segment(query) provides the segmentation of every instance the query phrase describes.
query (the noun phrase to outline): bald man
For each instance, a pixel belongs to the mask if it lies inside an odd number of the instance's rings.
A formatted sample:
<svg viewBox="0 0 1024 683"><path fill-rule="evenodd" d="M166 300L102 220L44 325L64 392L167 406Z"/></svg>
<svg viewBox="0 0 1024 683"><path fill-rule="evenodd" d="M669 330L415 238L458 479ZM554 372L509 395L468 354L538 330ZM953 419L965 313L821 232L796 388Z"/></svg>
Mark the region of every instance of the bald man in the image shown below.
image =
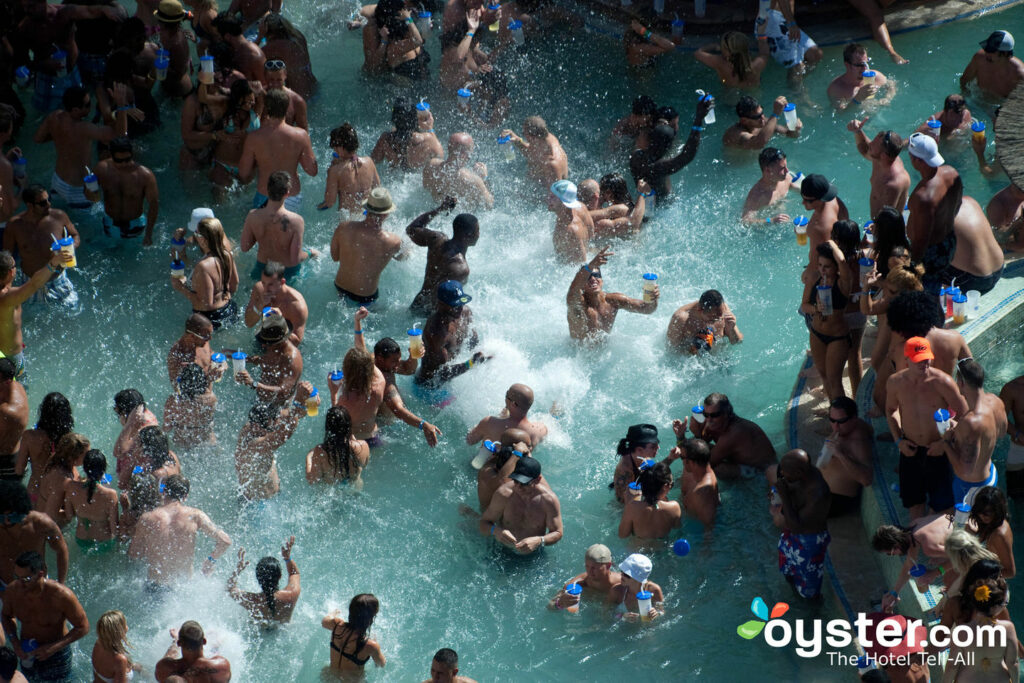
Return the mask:
<svg viewBox="0 0 1024 683"><path fill-rule="evenodd" d="M448 155L445 160L431 159L423 169L423 185L438 203L447 196L454 197L462 207L493 209L494 199L486 184L487 170L485 165L478 162L469 167L471 157L475 147L473 139L468 133L459 132L451 135L448 144Z"/></svg>
<svg viewBox="0 0 1024 683"><path fill-rule="evenodd" d="M534 449L547 435L548 429L543 423L531 421L526 417L534 401L534 391L527 385L516 383L507 390L505 397L505 409L497 416L489 416L484 418L467 433L466 440L467 445L473 445L486 440L498 442L507 429L522 429L530 436L530 448ZM473 460L475 466L478 470L490 456L490 452L481 444L479 456Z"/></svg>

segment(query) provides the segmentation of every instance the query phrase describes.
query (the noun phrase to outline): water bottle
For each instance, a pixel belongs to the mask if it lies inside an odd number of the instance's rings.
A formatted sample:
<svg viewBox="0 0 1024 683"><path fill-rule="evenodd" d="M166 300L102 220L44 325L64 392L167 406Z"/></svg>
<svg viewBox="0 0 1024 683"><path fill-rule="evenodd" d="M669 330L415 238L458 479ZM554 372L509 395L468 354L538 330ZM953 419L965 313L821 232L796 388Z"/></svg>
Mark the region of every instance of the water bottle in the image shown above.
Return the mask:
<svg viewBox="0 0 1024 683"><path fill-rule="evenodd" d="M817 299L820 305L820 310L823 317L827 317L833 315L832 287L827 285L818 285L816 289L817 291Z"/></svg>
<svg viewBox="0 0 1024 683"><path fill-rule="evenodd" d="M461 88L457 91L458 101L458 107L461 112L466 113L470 112L470 101L472 96L472 92L465 88Z"/></svg>
<svg viewBox="0 0 1024 683"><path fill-rule="evenodd" d="M922 576L928 572L927 568L924 564L916 563L910 568L909 572L910 576L916 579Z"/></svg>
<svg viewBox="0 0 1024 683"><path fill-rule="evenodd" d="M656 463L656 460L652 458L648 458L643 460L639 467L640 472L645 471L654 467Z"/></svg>
<svg viewBox="0 0 1024 683"><path fill-rule="evenodd" d="M652 593L641 589L636 595L638 606L638 611L642 620L644 621L648 621L651 619L648 615L651 610L651 605Z"/></svg>
<svg viewBox="0 0 1024 683"><path fill-rule="evenodd" d="M419 111L430 111L431 108L429 103L426 100L426 98L420 98L419 102L416 105L416 109Z"/></svg>
<svg viewBox="0 0 1024 683"><path fill-rule="evenodd" d="M200 83L209 85L214 82L214 58L209 55L204 55L200 57L200 66L199 81Z"/></svg>
<svg viewBox="0 0 1024 683"><path fill-rule="evenodd" d="M806 246L808 242L807 227L809 223L809 219L805 216L797 216L793 221L797 244L800 246Z"/></svg>
<svg viewBox="0 0 1024 683"><path fill-rule="evenodd" d="M861 287L865 288L868 275L874 270L875 262L873 259L866 257L859 258L860 274L860 279Z"/></svg>
<svg viewBox="0 0 1024 683"><path fill-rule="evenodd" d="M75 268L77 265L74 242L73 238L67 235L67 232L65 228L65 237L56 241L52 248L55 251L60 251L64 257L63 267L67 268Z"/></svg>
<svg viewBox="0 0 1024 683"><path fill-rule="evenodd" d="M487 9L492 12L495 12L495 20L488 26L488 30L492 32L498 32L500 25L500 16L499 14L501 7L500 3L488 3Z"/></svg>
<svg viewBox="0 0 1024 683"><path fill-rule="evenodd" d="M223 374L227 368L227 363L226 356L222 353L216 352L211 355L211 361L218 371L218 375L214 382L220 382L223 378Z"/></svg>
<svg viewBox="0 0 1024 683"><path fill-rule="evenodd" d="M975 142L984 142L986 135L985 131L987 126L984 122L975 120L971 123L972 137Z"/></svg>
<svg viewBox="0 0 1024 683"><path fill-rule="evenodd" d="M786 128L790 130L795 130L798 119L796 111L796 105L793 103L787 103L783 110Z"/></svg>
<svg viewBox="0 0 1024 683"><path fill-rule="evenodd" d="M955 507L954 526L957 528L963 529L969 520L971 509L971 505L964 502L960 502Z"/></svg>
<svg viewBox="0 0 1024 683"><path fill-rule="evenodd" d="M565 589L566 594L577 597L577 601L574 604L567 606L566 611L571 614L578 614L580 607L579 597L582 592L582 587L578 582L574 582L567 585Z"/></svg>
<svg viewBox="0 0 1024 683"><path fill-rule="evenodd" d="M698 405L691 408L691 413L694 420L698 423L703 424L705 421L704 409L702 405Z"/></svg>
<svg viewBox="0 0 1024 683"><path fill-rule="evenodd" d="M156 78L158 81L162 81L166 80L170 62L169 58L163 57L156 57L154 64L156 72Z"/></svg>
<svg viewBox="0 0 1024 683"><path fill-rule="evenodd" d="M716 122L716 117L713 103L711 107L708 111L703 121L704 125L710 125ZM698 102L709 100L713 101L713 97L699 88L695 93L699 95Z"/></svg>
<svg viewBox="0 0 1024 683"><path fill-rule="evenodd" d="M929 118L927 122L928 132L933 138L937 140L940 138L941 128L942 125L941 122L933 118Z"/></svg>
<svg viewBox="0 0 1024 683"><path fill-rule="evenodd" d="M798 188L802 189L802 185L805 178L804 174L801 172L791 173L790 178L791 184L798 185Z"/></svg>
<svg viewBox="0 0 1024 683"><path fill-rule="evenodd" d="M954 304L955 298L961 294L959 287L951 286L947 290L946 302L947 306L946 318L952 318L954 315Z"/></svg>
<svg viewBox="0 0 1024 683"><path fill-rule="evenodd" d="M874 220L868 220L864 225L864 234L865 240L869 245L873 246L875 243L875 236L873 230Z"/></svg>
<svg viewBox="0 0 1024 683"><path fill-rule="evenodd" d="M430 35L432 27L432 12L423 10L425 11L419 11L417 16L416 25L424 42L427 40Z"/></svg>
<svg viewBox="0 0 1024 683"><path fill-rule="evenodd" d="M504 157L507 162L511 162L515 160L515 151L511 142L511 136L504 136L498 138L497 142L504 155Z"/></svg>
<svg viewBox="0 0 1024 683"><path fill-rule="evenodd" d="M523 25L521 21L517 20L513 20L509 23L508 27L513 39L515 45L520 46L524 44L525 40L525 36L523 30Z"/></svg>
<svg viewBox="0 0 1024 683"><path fill-rule="evenodd" d="M933 416L940 438L948 431L950 424L950 414L948 410L944 409L939 409L934 412Z"/></svg>
<svg viewBox="0 0 1024 683"><path fill-rule="evenodd" d="M240 350L236 350L232 355L232 365L235 378L237 379L238 374L246 369L246 362L247 354Z"/></svg>
<svg viewBox="0 0 1024 683"><path fill-rule="evenodd" d="M770 504L774 507L781 506L782 504L781 497L777 489L774 485L770 490Z"/></svg>
<svg viewBox="0 0 1024 683"><path fill-rule="evenodd" d="M654 292L657 285L658 276L653 273L646 273L642 275L643 283L643 301L646 303L652 303L655 301Z"/></svg>

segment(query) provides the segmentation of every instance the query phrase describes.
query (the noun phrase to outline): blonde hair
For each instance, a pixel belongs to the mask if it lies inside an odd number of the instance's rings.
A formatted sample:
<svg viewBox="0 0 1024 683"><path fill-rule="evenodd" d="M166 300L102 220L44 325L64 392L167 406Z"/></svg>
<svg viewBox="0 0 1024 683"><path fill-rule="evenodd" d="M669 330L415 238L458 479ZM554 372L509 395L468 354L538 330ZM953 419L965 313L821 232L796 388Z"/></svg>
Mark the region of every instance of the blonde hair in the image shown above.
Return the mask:
<svg viewBox="0 0 1024 683"><path fill-rule="evenodd" d="M749 41L745 34L736 31L731 31L724 34L721 40L721 48L723 52L728 52L727 60L731 63L734 75L741 81L745 80L752 72L751 60L749 54Z"/></svg>
<svg viewBox="0 0 1024 683"><path fill-rule="evenodd" d="M961 576L965 576L970 568L977 562L984 559L998 561L998 557L994 553L983 546L976 536L962 529L954 529L946 538L944 542L944 550L954 570Z"/></svg>
<svg viewBox="0 0 1024 683"><path fill-rule="evenodd" d="M124 614L118 610L110 610L101 615L96 625L98 641L106 649L116 654L126 654L131 645L127 638L127 623Z"/></svg>
<svg viewBox="0 0 1024 683"><path fill-rule="evenodd" d="M344 358L343 363L344 385L346 393L369 396L371 392L372 381L374 374L374 367L373 354L363 349L353 348L349 349Z"/></svg>
<svg viewBox="0 0 1024 683"><path fill-rule="evenodd" d="M221 289L226 292L231 275L233 262L230 252L224 248L225 234L223 224L217 219L210 216L201 220L198 224L197 233L205 239L210 253L220 263L222 280Z"/></svg>
<svg viewBox="0 0 1024 683"><path fill-rule="evenodd" d="M54 468L60 468L69 471L73 469L77 460L83 457L90 448L91 444L88 438L78 433L70 432L60 438L43 472L47 472Z"/></svg>
<svg viewBox="0 0 1024 683"><path fill-rule="evenodd" d="M926 271L921 264L908 265L903 265L893 268L886 277L886 281L897 293L905 291L923 291L923 285L921 279Z"/></svg>

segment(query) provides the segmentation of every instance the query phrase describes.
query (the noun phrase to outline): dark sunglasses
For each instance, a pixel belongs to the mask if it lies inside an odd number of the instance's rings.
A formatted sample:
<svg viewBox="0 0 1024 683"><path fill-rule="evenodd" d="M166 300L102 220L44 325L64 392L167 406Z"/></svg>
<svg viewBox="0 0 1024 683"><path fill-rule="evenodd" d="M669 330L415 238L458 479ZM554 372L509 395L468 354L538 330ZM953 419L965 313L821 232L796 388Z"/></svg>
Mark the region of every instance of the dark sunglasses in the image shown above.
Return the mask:
<svg viewBox="0 0 1024 683"><path fill-rule="evenodd" d="M42 199L32 202L28 202L30 203L37 206L45 206L50 205L50 200L51 199L47 198L46 199Z"/></svg>
<svg viewBox="0 0 1024 683"><path fill-rule="evenodd" d="M278 71L286 69L286 64L283 60L277 59L266 61L264 66L265 70L270 71Z"/></svg>
<svg viewBox="0 0 1024 683"><path fill-rule="evenodd" d="M848 416L844 418L840 419L833 418L829 415L829 422L836 424L844 424L850 420L852 416Z"/></svg>
<svg viewBox="0 0 1024 683"><path fill-rule="evenodd" d="M764 116L764 112L763 107L760 112L750 115L740 115L740 118L745 118L753 120L758 120Z"/></svg>
<svg viewBox="0 0 1024 683"><path fill-rule="evenodd" d="M594 278L600 280L604 279L603 278L601 272L598 270L594 270L589 274L589 278Z"/></svg>
<svg viewBox="0 0 1024 683"><path fill-rule="evenodd" d="M721 417L725 414L724 411L719 411L714 413L706 412L704 414L706 419L713 419Z"/></svg>

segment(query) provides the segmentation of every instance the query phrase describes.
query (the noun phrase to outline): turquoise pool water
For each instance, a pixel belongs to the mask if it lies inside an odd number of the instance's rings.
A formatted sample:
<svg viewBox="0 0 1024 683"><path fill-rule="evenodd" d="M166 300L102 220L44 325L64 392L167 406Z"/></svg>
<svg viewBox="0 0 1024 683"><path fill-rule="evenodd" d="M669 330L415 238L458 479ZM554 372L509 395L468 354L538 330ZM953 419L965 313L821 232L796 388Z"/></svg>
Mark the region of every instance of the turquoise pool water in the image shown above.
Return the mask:
<svg viewBox="0 0 1024 683"><path fill-rule="evenodd" d="M574 181L625 168L625 158L607 152L606 132L641 91L678 108L687 122L699 87L720 96L721 107L694 163L673 180L679 200L655 214L638 239L615 245L604 286L639 297L641 272L661 273L662 302L654 316L622 314L606 346L579 350L568 337L563 298L574 269L555 263L550 242L552 214L518 197L521 162L503 163L490 132L476 132L478 156L489 164L497 208L481 216L481 243L470 252L472 305L489 363L454 382L458 401L440 412L417 401L401 382L408 404L446 432L438 449L426 449L419 434L400 425L386 429L387 447L373 454L362 493L309 488L302 477L303 455L322 438L322 418L306 420L278 456L283 492L263 509L238 509L232 453L251 394L231 381L218 384L217 447L179 454L192 481L192 499L231 534L234 546L209 580L198 574L171 599L155 606L141 599L143 570L121 556L83 557L73 548L70 582L94 621L107 608L126 612L137 657L149 670L167 646L166 628L196 617L231 661L237 681L315 680L328 660L327 637L319 618L360 592L375 592L383 605L373 630L390 662L384 671L369 670L370 680L407 681L425 679L433 652L446 645L459 651L463 673L481 681L673 679L734 680L742 670L759 680L833 680L840 674L823 660L808 660L735 635L756 595L769 602L793 600L776 567L776 532L764 508L762 487L752 481L723 485L720 522L711 535L684 528L694 550L678 559L663 544L650 548L656 580L667 593L667 617L646 628L614 623L591 604L575 619L543 608L563 580L580 570L586 546L604 541L619 560L635 548L615 538L619 512L607 488L616 461L615 444L632 422L653 422L670 446L669 422L712 390L728 393L740 414L755 420L781 445L783 410L807 343L804 324L792 314L800 297L798 274L806 256L787 229L745 229L737 221L744 196L759 175L754 157L724 160L720 142L732 100L690 56L674 55L643 76L626 72L618 43L558 29L515 67L513 122L540 112L568 150ZM75 216L85 238L74 279L87 305L73 319L28 310L25 323L34 407L48 390L63 390L75 405L78 428L109 454L119 427L110 409L113 393L132 385L160 408L168 392L163 363L167 349L180 333L189 306L168 285L165 258L170 229L184 224L192 207L212 202L205 179L179 176L175 107L164 102L165 129L147 139L139 156L160 178L163 201L157 248L141 250L105 240L94 217ZM553 432L537 455L562 503L566 538L534 558L510 557L481 536L458 508L477 499L464 434L480 418L501 408L505 387L518 380L536 389L538 414L556 401L566 410L562 421L545 418ZM347 119L357 127L367 151L385 128L395 88L362 78L360 38L343 26L356 5L289 4L285 12L307 33L321 90L310 111L312 137L322 165L320 177L303 181L308 244L326 251L337 217L316 211L329 155L327 132ZM881 59L876 66L898 79L901 94L867 126L907 132L939 108L981 38L1010 21L1007 13L897 38L911 65L897 70ZM823 93L842 62L839 48L829 48L821 66L806 79L811 104L798 99L806 136L781 142L793 169L833 177L855 218L866 219L868 164L858 157L844 116L832 116ZM251 558L274 553L291 533L305 588L291 625L261 636L223 590L236 548L244 545ZM352 308L335 300L332 262L320 260L297 282L312 310L303 350L307 378L320 386L351 343ZM710 357L692 360L667 354L663 340L670 312L712 286L721 290L737 315L747 341ZM413 320L406 311L421 282L426 255L417 251L409 261L390 264L382 279L382 299L365 326L370 341L403 332ZM418 177L380 169L400 208L387 223L396 232L431 205ZM948 155L964 174L966 191L984 203L999 185L982 180L968 151ZM249 187L215 209L236 239L254 189ZM29 154L32 178L49 178L53 149L31 145L32 122L18 141ZM433 96L440 137L459 129L450 101ZM782 74L772 68L759 95L765 102L786 91ZM216 346L249 344L248 330L218 332ZM248 295L253 254L240 257L240 297ZM93 635L78 643L76 669L85 677ZM809 616L816 611L795 604L790 616ZM250 568L242 587L256 590ZM795 196L786 209L800 211Z"/></svg>

